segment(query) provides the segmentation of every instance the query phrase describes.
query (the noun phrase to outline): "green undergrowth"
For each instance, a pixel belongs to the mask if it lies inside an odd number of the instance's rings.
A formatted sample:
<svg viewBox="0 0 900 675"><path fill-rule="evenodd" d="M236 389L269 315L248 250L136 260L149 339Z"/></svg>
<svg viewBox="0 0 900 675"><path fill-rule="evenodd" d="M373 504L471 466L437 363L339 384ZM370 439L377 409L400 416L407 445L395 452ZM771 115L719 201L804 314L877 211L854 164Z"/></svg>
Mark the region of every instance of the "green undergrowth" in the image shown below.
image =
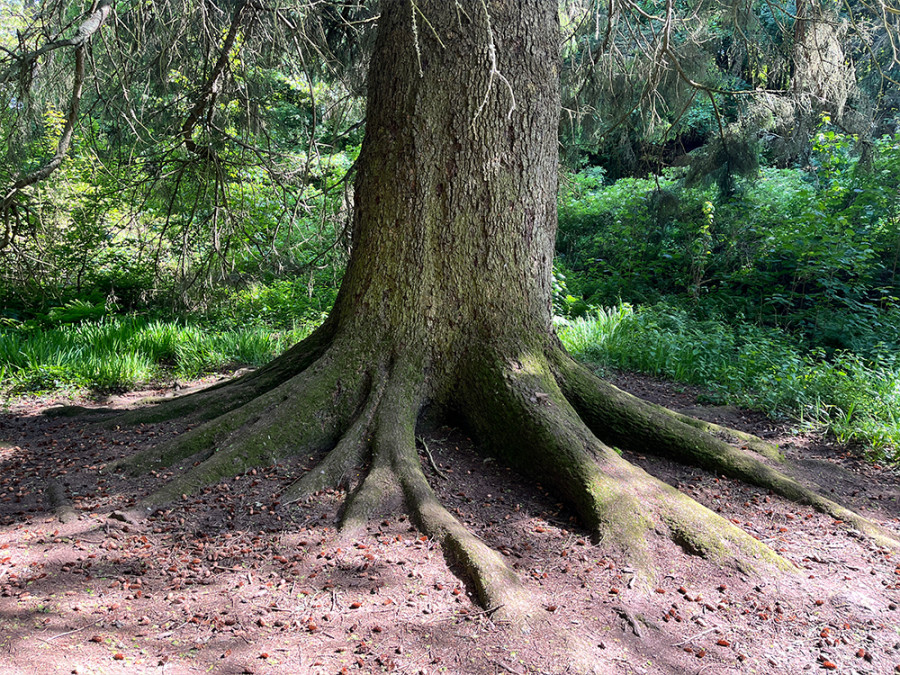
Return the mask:
<svg viewBox="0 0 900 675"><path fill-rule="evenodd" d="M698 320L685 310L662 303L637 310L624 303L609 309L596 309L581 318L560 321L558 332L567 349L576 357L598 365L656 375L687 384L699 385L708 391L708 403L733 404L796 420L801 426L825 429L842 442L859 442L874 458L898 461L900 452L900 357L892 349L872 349L865 357L845 350L827 354L821 349L805 349L792 334L777 328L712 319ZM891 317L900 324L900 316Z"/></svg>
<svg viewBox="0 0 900 675"><path fill-rule="evenodd" d="M264 325L250 325L235 329L217 329L189 323L132 317L107 317L99 320L52 327L13 325L0 326L0 391L16 394L75 389L102 391L123 389L165 378L188 378L243 366L258 366L264 364L307 335L312 329L312 324L297 325L289 329L276 330Z"/></svg>

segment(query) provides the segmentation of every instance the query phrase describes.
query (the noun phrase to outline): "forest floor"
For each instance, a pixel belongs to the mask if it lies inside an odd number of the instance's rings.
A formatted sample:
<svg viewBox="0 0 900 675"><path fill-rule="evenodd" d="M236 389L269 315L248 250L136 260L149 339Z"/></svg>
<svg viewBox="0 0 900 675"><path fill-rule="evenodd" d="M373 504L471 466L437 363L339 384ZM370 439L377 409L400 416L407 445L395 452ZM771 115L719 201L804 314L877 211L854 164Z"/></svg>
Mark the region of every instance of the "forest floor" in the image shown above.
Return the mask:
<svg viewBox="0 0 900 675"><path fill-rule="evenodd" d="M472 601L472 589L449 567L439 546L400 517L374 522L359 540L341 540L335 528L342 492L325 492L303 505L282 506L278 493L314 464L315 456L249 472L174 503L137 525L107 517L156 488L170 473L131 478L102 473L104 464L184 430L178 423L108 430L77 419L54 419L41 415L55 400L16 401L0 413L0 671L4 673L309 673L596 674L851 673L900 673L900 554L891 555L831 518L735 481L648 456L632 455L628 458L741 526L797 564L800 571L762 578L715 566L670 544L655 551L663 562L650 588L636 580L626 562L593 545L569 512L541 488L477 454L470 439L457 430L438 428L423 434L441 478L422 449L423 464L438 495L475 532L505 556L536 596L536 611L525 626L499 623ZM799 478L896 532L900 531L898 469L874 465L819 437L793 435L786 426L738 409L699 407L697 390L639 376L618 374L615 383L633 393L680 410L754 432L782 446ZM126 407L155 392L135 392L97 403Z"/></svg>

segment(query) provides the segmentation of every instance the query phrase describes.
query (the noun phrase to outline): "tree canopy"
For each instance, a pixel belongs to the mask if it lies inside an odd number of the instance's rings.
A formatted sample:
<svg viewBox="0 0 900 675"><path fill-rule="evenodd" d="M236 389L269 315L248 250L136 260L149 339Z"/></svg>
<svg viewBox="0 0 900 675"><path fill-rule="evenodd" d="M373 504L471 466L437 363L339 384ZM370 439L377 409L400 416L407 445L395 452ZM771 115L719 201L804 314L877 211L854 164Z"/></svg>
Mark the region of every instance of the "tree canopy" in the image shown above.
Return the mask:
<svg viewBox="0 0 900 675"><path fill-rule="evenodd" d="M151 287L173 277L177 302L195 303L216 283L237 274L309 274L313 280L323 260L342 260L349 240L349 193L344 176L352 166L362 138L363 85L379 10L375 2L115 2L74 3L5 1L0 6L4 26L0 62L0 131L6 152L0 174L3 190L0 247L9 284L34 291L45 279L64 277L79 286L79 259L111 237L132 243L129 255L111 253L119 269L134 269ZM884 2L652 2L568 0L559 4L562 49L560 138L564 161L575 168L600 164L611 178L688 165L687 184L713 181L727 194L735 189L735 177L754 173L760 160L781 165L808 162L812 132L823 119L855 137L865 157L873 139L893 128L898 104L898 11ZM410 2L418 30L431 31L416 2ZM124 290L125 279L97 280Z"/></svg>

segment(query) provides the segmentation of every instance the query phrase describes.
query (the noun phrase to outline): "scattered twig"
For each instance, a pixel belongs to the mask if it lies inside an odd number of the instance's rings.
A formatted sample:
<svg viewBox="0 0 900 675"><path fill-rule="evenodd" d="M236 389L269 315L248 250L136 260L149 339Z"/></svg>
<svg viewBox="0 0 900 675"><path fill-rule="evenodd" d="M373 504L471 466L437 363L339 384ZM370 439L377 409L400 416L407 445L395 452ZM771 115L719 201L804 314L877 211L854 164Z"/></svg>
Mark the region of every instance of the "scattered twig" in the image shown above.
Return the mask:
<svg viewBox="0 0 900 675"><path fill-rule="evenodd" d="M168 637L172 635L188 624L188 621L184 621L182 624L175 628L156 635L154 639L163 639Z"/></svg>
<svg viewBox="0 0 900 675"><path fill-rule="evenodd" d="M47 643L58 638L73 634L95 625L103 621L103 617L91 623L87 624L82 627L60 633L50 637L46 639L42 638L37 638L43 642Z"/></svg>
<svg viewBox="0 0 900 675"><path fill-rule="evenodd" d="M417 440L420 442L429 460L432 467L436 473L440 478L444 480L448 480L448 476L443 473L438 467L428 446L423 437L419 437Z"/></svg>
<svg viewBox="0 0 900 675"><path fill-rule="evenodd" d="M519 669L515 668L506 663L502 660L498 660L497 663L501 667L508 672L512 673L515 675L522 675L526 671Z"/></svg>
<svg viewBox="0 0 900 675"><path fill-rule="evenodd" d="M493 607L478 611L469 613L468 616L472 617L476 616L483 615L489 616L505 606L506 605L501 604Z"/></svg>
<svg viewBox="0 0 900 675"><path fill-rule="evenodd" d="M675 647L682 646L712 632L719 630L719 626L713 626L698 633L680 642L676 643L671 646Z"/></svg>

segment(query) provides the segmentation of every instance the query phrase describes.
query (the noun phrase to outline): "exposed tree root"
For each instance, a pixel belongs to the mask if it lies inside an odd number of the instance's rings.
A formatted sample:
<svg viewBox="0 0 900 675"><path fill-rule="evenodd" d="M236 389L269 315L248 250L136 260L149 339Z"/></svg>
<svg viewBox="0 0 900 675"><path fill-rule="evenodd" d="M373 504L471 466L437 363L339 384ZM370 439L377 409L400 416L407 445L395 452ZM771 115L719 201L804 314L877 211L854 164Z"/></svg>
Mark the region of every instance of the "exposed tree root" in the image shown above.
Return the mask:
<svg viewBox="0 0 900 675"><path fill-rule="evenodd" d="M518 577L506 564L501 556L463 526L440 502L428 482L421 465L415 445L415 426L421 403L421 394L416 386L410 386L407 376L389 386L380 408L373 441L374 463L383 456L400 485L408 509L420 529L440 542L473 581L480 603L498 618L517 620L527 612L529 605L527 595Z"/></svg>
<svg viewBox="0 0 900 675"><path fill-rule="evenodd" d="M168 466L189 458L195 466L146 499L146 507L154 506L255 466L276 462L293 454L319 451L333 446L357 414L365 400L371 385L372 373L360 364L355 368L346 360L335 360L327 353L315 364L300 374L238 408L188 431L169 442L146 450L120 462L110 469L137 473Z"/></svg>
<svg viewBox="0 0 900 675"><path fill-rule="evenodd" d="M341 522L341 532L348 537L359 535L371 519L394 510L403 502L402 490L387 453L379 451L373 453L370 465L363 479L357 488L345 501Z"/></svg>
<svg viewBox="0 0 900 675"><path fill-rule="evenodd" d="M450 402L497 455L566 498L602 545L623 554L650 582L656 570L650 543L654 537L666 537L690 553L746 571L794 570L794 566L765 545L680 492L626 461L608 443L690 462L772 490L792 500L811 505L862 530L880 544L897 548L897 542L871 522L807 489L769 465L751 447L770 458L781 456L764 442L714 425L702 424L639 400L604 383L554 348L524 351L514 359L483 352L462 367ZM426 369L404 357L391 364L367 358L369 351L352 342L335 342L325 349L314 345L315 360L295 355L292 362L306 364L294 377L268 375L276 385L266 388L259 381L231 397L220 415L192 429L170 443L145 451L115 467L136 472L190 461L193 466L145 500L140 508L149 509L256 465L269 464L294 454L328 451L318 465L286 490L282 502L288 504L331 486L355 487L345 501L340 526L345 537L357 536L371 519L403 504L421 531L436 539L471 580L482 604L497 615L515 620L527 614L530 603L522 583L501 556L464 527L440 502L428 483L415 446L415 424L423 404L436 389L426 380ZM191 404L172 408L197 412L196 394ZM722 440L722 435L746 447L737 447Z"/></svg>
<svg viewBox="0 0 900 675"><path fill-rule="evenodd" d="M657 409L688 425L734 444L744 447L772 461L782 463L785 459L777 445L768 442L752 434L679 413L658 405L643 401L647 405ZM614 391L622 391L606 381L606 387Z"/></svg>
<svg viewBox="0 0 900 675"><path fill-rule="evenodd" d="M506 460L569 499L584 523L593 529L597 539L620 550L648 579L653 573L653 560L649 557L648 540L655 535L667 536L692 554L698 554L723 564L732 564L744 570L765 568L792 569L793 565L749 535L714 513L625 460L591 433L561 391L545 359L540 355L523 355L509 364L497 359L491 374L468 393L473 403L465 409L466 416L492 448ZM494 423L499 414L506 418L499 424ZM478 393L489 392L489 398Z"/></svg>
<svg viewBox="0 0 900 675"><path fill-rule="evenodd" d="M309 473L288 489L284 501L295 501L323 488L342 483L350 472L361 463L367 451L370 455L369 467L357 488L347 498L341 520L342 534L346 537L358 536L373 517L395 510L402 502L422 532L436 539L472 581L480 602L497 618L519 621L529 609L527 594L517 576L506 564L501 556L465 528L439 501L427 481L415 449L415 426L421 405L421 375L395 365L382 382L375 384L363 410L331 452Z"/></svg>
<svg viewBox="0 0 900 675"><path fill-rule="evenodd" d="M332 487L349 486L350 474L356 469L360 469L365 460L368 451L369 437L374 417L384 391L385 381L383 370L379 367L376 371L375 380L364 408L335 446L316 467L286 489L282 496L282 502L288 504L304 499L319 491Z"/></svg>
<svg viewBox="0 0 900 675"><path fill-rule="evenodd" d="M654 454L701 467L769 490L792 501L810 506L863 532L880 545L900 549L900 543L887 532L869 520L804 486L778 469L760 460L759 454L779 462L785 461L775 447L753 436L674 413L660 406L648 403L601 380L561 351L554 351L552 360L561 388L584 422L605 441L625 449ZM722 440L721 435L736 441L741 445L732 445Z"/></svg>

